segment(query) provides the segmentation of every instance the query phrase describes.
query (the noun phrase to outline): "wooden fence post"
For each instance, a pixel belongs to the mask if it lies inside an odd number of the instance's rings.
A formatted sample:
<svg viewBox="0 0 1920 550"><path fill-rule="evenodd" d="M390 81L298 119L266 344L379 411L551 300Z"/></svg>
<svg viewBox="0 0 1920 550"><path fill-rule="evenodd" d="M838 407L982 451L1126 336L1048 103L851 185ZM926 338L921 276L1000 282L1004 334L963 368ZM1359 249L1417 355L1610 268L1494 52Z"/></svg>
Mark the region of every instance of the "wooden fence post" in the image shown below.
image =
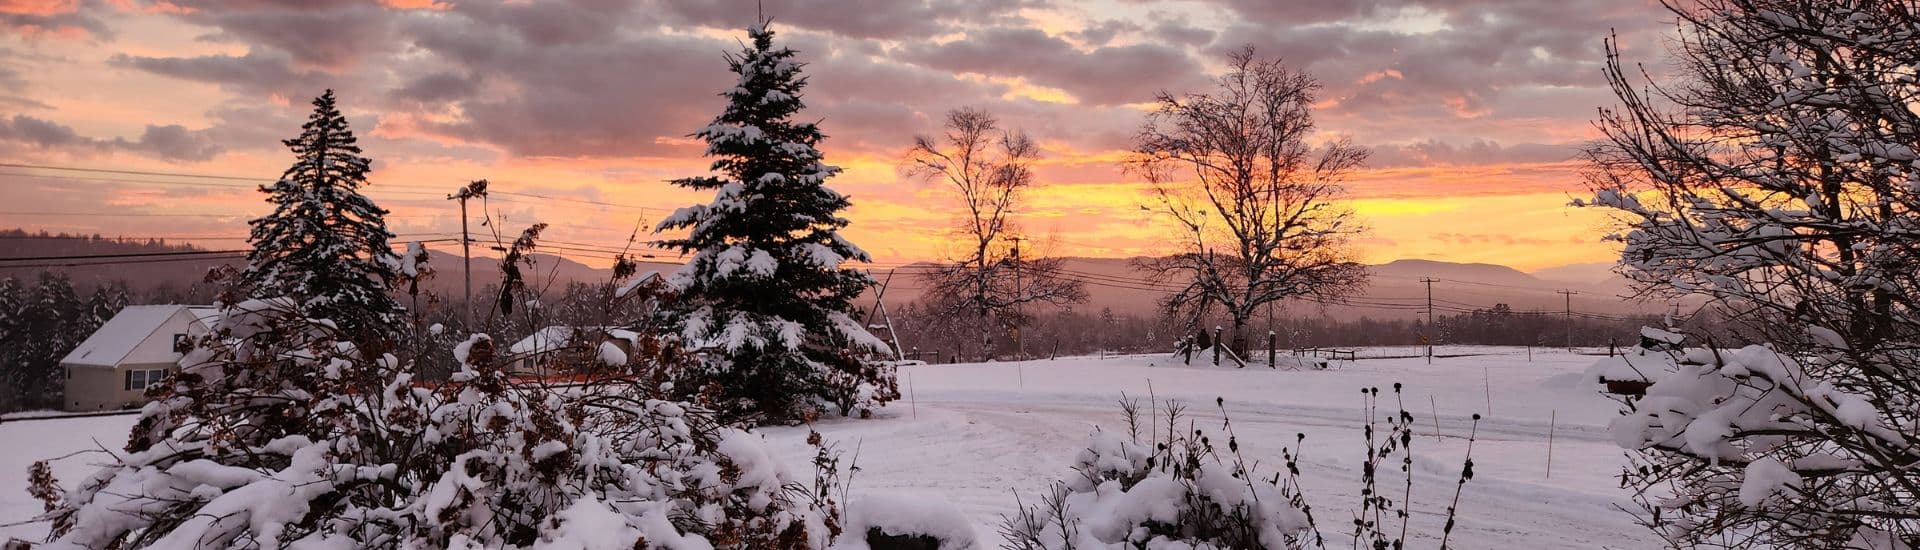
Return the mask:
<svg viewBox="0 0 1920 550"><path fill-rule="evenodd" d="M1268 348L1269 368L1277 370L1277 348L1276 333L1270 329L1268 336Z"/></svg>
<svg viewBox="0 0 1920 550"><path fill-rule="evenodd" d="M1213 347L1213 366L1219 366L1221 357L1221 345L1222 328L1217 325L1214 331L1212 343Z"/></svg>

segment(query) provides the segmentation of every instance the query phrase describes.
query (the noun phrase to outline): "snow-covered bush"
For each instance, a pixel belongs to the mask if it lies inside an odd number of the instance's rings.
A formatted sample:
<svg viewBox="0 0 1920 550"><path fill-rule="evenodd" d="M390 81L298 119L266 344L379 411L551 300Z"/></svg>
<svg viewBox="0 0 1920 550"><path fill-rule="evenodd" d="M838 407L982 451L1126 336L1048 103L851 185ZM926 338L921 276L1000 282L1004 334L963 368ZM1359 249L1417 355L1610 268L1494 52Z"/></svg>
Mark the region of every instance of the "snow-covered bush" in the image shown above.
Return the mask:
<svg viewBox="0 0 1920 550"><path fill-rule="evenodd" d="M1604 209L1618 220L1622 272L1646 295L1699 298L1736 315L1742 340L1757 346L1695 340L1698 349L1668 351L1672 369L1649 378L1644 399L1623 395L1627 411L1612 427L1618 442L1637 451L1624 481L1641 495L1645 523L1680 546L1913 548L1920 545L1920 299L1920 109L1914 108L1920 95L1920 5L1913 2L1807 2L1796 0L1704 0L1665 3L1677 19L1673 60L1658 83L1619 56L1620 46L1610 42L1607 76L1621 105L1603 110L1597 124L1605 137L1588 150L1594 196L1578 203Z"/></svg>
<svg viewBox="0 0 1920 550"><path fill-rule="evenodd" d="M490 338L474 334L453 350L462 367L446 385L417 385L407 367L389 354L371 355L344 341L331 322L306 318L294 300L250 300L226 308L216 327L183 362L182 371L155 388L124 450L65 494L48 494L51 548L825 548L839 532L839 512L829 486L807 487L769 454L758 435L720 424L707 412L657 398L658 385L643 376L608 376L568 388L526 386L505 375ZM815 484L833 483L837 475L816 473ZM818 463L837 468L825 449Z"/></svg>
<svg viewBox="0 0 1920 550"><path fill-rule="evenodd" d="M1890 395L1872 389L1836 385L1834 373L1852 370L1844 354L1821 354L1796 358L1770 346L1752 345L1738 349L1680 348L1646 350L1622 357L1639 357L1630 370L1624 361L1605 359L1588 372L1610 381L1634 372L1650 383L1643 396L1619 396L1626 408L1608 427L1616 444L1637 452L1623 479L1639 491L1636 497L1649 513L1644 522L1676 544L1741 547L1762 544L1814 547L1899 549L1915 547L1916 490L1920 477L1913 472L1916 432L1912 412L1882 410ZM1920 357L1907 357L1904 366L1920 365ZM1912 407L1911 398L1893 398Z"/></svg>
<svg viewBox="0 0 1920 550"><path fill-rule="evenodd" d="M1125 434L1096 429L1072 466L1076 475L1051 487L1038 505L1025 506L1003 522L1001 533L1012 550L1276 549L1322 548L1325 543L1311 505L1300 488L1298 456L1304 434L1281 455L1284 472L1264 472L1243 456L1223 400L1217 400L1226 439L1222 450L1204 430L1194 429L1178 402L1166 402L1164 417L1144 420L1162 424L1149 430L1166 434L1157 440L1143 442L1141 430L1145 430L1137 401L1121 400L1128 428ZM1366 457L1362 464L1362 502L1353 519L1355 547L1402 548L1410 515L1413 416L1403 409L1389 416L1386 434L1376 432L1378 388L1363 390L1367 398ZM1408 474L1405 491L1398 502L1384 495L1377 485L1377 473L1384 459L1399 457L1402 471ZM1453 526L1454 507L1448 507L1441 548ZM1470 455L1459 480L1460 487L1473 476ZM1390 532L1390 519L1399 519L1400 530Z"/></svg>
<svg viewBox="0 0 1920 550"><path fill-rule="evenodd" d="M864 495L851 503L847 510L847 534L842 543L836 546L836 550L868 550L870 540L877 538L905 539L930 542L940 550L965 550L977 547L976 536L972 522L949 502L941 498L916 495L883 493Z"/></svg>

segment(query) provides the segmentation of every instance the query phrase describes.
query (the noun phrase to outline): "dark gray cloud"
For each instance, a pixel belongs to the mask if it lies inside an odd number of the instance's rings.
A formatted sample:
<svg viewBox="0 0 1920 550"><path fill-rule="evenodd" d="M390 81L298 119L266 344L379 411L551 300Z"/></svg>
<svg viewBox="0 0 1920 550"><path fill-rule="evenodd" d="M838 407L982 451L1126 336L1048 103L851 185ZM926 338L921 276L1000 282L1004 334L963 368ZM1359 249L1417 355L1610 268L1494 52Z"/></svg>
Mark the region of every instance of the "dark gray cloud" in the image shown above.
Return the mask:
<svg viewBox="0 0 1920 550"><path fill-rule="evenodd" d="M1360 0L1352 2L1266 2L1254 0L1216 0L1241 22L1226 29L1214 46L1222 50L1247 43L1308 70L1321 79L1341 111L1409 115L1420 111L1448 117L1503 116L1508 92L1535 88L1604 87L1598 71L1603 61L1602 42L1612 31L1633 42L1650 42L1660 29L1656 6L1610 0L1571 0L1564 2L1536 2L1520 0ZM1561 116L1586 117L1585 111L1572 111Z"/></svg>
<svg viewBox="0 0 1920 550"><path fill-rule="evenodd" d="M1023 78L1040 85L1062 89L1084 102L1096 105L1150 101L1154 93L1163 88L1189 86L1206 81L1200 66L1182 49L1159 44L1136 44L1080 50L1064 40L1034 28L994 27L967 33L965 39L938 44L913 44L901 46L897 58L930 67L957 72Z"/></svg>
<svg viewBox="0 0 1920 550"><path fill-rule="evenodd" d="M1015 13L1021 8L1045 6L1044 2L1033 0L763 0L764 14L778 23L859 39L922 39L951 31L959 23L999 23L1013 20ZM667 18L667 22L725 29L739 29L756 22L755 6L739 1L689 0L656 0L656 5Z"/></svg>
<svg viewBox="0 0 1920 550"><path fill-rule="evenodd" d="M203 161L211 159L224 150L222 146L216 143L204 132L191 130L179 125L168 125L162 126L148 125L138 139L130 141L116 138L113 142L114 146L122 149L149 154L164 159L182 161Z"/></svg>
<svg viewBox="0 0 1920 550"><path fill-rule="evenodd" d="M321 70L297 68L293 56L277 50L256 48L243 55L213 55L190 57L148 57L117 54L110 59L110 63L172 78L216 84L245 96L262 99L268 96L300 98L319 95L320 90L340 86L352 78Z"/></svg>
<svg viewBox="0 0 1920 550"><path fill-rule="evenodd" d="M100 139L81 135L70 127L52 121L15 113L11 118L0 118L0 141L18 147L43 151L58 151L83 155L100 152L123 151L147 155L171 161L206 161L218 155L223 149L203 132L190 130L178 125L155 126L149 124L139 138L130 140L125 138Z"/></svg>
<svg viewBox="0 0 1920 550"><path fill-rule="evenodd" d="M111 39L115 35L104 22L81 10L86 9L101 9L101 6L92 6L93 2L84 2L85 6L76 5L68 11L36 10L30 3L18 6L0 5L0 28L14 33L35 34L78 34L97 39Z"/></svg>
<svg viewBox="0 0 1920 550"><path fill-rule="evenodd" d="M1485 139L1472 139L1457 143L1429 139L1407 144L1371 145L1368 166L1378 168L1519 163L1548 163L1572 160L1577 152L1573 146L1563 144L1524 143L1508 145Z"/></svg>
<svg viewBox="0 0 1920 550"><path fill-rule="evenodd" d="M219 29L216 33L201 37L202 40L244 44L256 49L265 48L284 54L302 67L347 67L370 55L395 47L392 35L394 14L376 3L346 3L330 6L294 2L250 9L227 6L202 6L183 17L189 21ZM230 4L234 2L209 2L216 4Z"/></svg>
<svg viewBox="0 0 1920 550"><path fill-rule="evenodd" d="M1515 146L1482 147L1456 134L1515 122L1577 124L1607 95L1597 75L1600 39L1610 27L1637 42L1655 22L1640 3L1578 0L1548 5L1520 0L1362 0L1354 2L1284 2L1213 0L1213 10L1152 0L1129 3L1138 10L1100 15L1065 33L1050 34L1026 16L1050 9L1042 0L764 0L784 43L799 50L812 81L806 101L838 146L863 151L899 151L913 133L928 131L945 109L965 105L989 108L1042 139L1065 140L1080 148L1125 148L1140 115L1117 105L1150 100L1157 91L1194 92L1209 85L1208 71L1225 51L1247 44L1316 75L1325 85L1323 127L1394 148L1376 160L1504 155ZM493 147L513 155L568 157L683 155L698 152L679 139L707 122L722 105L716 93L731 83L720 57L739 48L736 29L754 20L753 3L742 0L559 0L547 3L451 1L444 10L391 10L375 0L181 0L195 11L174 16L209 29L204 39L246 45L245 54L191 57L113 56L112 63L146 72L222 86L235 107L277 96L294 100L288 114L299 115L305 99L328 87L339 90L349 111L378 114L355 119L366 130L376 119L396 142L424 134ZM1080 100L1077 106L1010 98L1009 87L980 76L1011 78L1065 91ZM268 133L236 118L206 130L220 140ZM1498 135L1489 138L1518 143L1541 138ZM1443 155L1442 143L1464 152ZM0 93L8 80L0 69Z"/></svg>
<svg viewBox="0 0 1920 550"><path fill-rule="evenodd" d="M93 140L80 136L71 128L57 123L20 114L14 114L10 119L0 118L0 140L8 141L45 149L61 148L85 144L91 144Z"/></svg>
<svg viewBox="0 0 1920 550"><path fill-rule="evenodd" d="M1182 18L1159 15L1158 20L1148 31L1149 36L1155 39L1172 43L1190 46L1204 46L1211 42L1217 34L1215 31L1191 25Z"/></svg>
<svg viewBox="0 0 1920 550"><path fill-rule="evenodd" d="M1070 36L1088 46L1106 46L1123 33L1136 32L1141 31L1141 26L1133 21L1114 19L1107 19L1091 23L1081 30L1066 33Z"/></svg>
<svg viewBox="0 0 1920 550"><path fill-rule="evenodd" d="M719 88L727 79L720 55L731 48L720 40L684 35L621 33L603 40L538 45L525 39L499 36L511 23L452 15L446 18L416 21L409 26L416 47L435 64L462 75L475 85L413 81L400 89L405 92L435 91L438 100L458 106L460 119L423 126L431 132L498 145L516 154L535 156L611 156L660 153L671 149L661 138L682 136L699 127L719 108Z"/></svg>

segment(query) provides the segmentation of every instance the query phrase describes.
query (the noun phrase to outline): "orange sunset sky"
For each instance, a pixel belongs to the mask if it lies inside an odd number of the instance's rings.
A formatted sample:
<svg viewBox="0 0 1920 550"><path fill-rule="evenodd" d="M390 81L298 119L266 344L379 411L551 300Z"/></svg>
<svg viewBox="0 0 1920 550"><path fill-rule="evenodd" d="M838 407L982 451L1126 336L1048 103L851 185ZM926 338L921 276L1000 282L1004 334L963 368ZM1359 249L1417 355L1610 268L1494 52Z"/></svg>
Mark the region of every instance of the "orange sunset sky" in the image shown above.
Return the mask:
<svg viewBox="0 0 1920 550"><path fill-rule="evenodd" d="M376 167L367 194L392 211L390 226L402 236L458 232L459 213L443 196L472 178L494 181L493 215L509 231L542 220L555 240L615 247L674 208L706 200L664 182L705 171L700 145L683 137L720 111L719 91L732 84L723 62L754 18L754 0L433 1L429 0L0 0L0 213L0 227L170 238L218 249L244 247L245 219L267 209L250 182L275 178L291 159L278 140L296 136L314 95L333 87ZM1582 190L1576 148L1596 135L1587 120L1613 100L1601 76L1602 40L1614 31L1633 60L1659 65L1664 12L1645 0L1314 0L764 0L781 39L809 63L808 115L821 118L828 161L847 170L829 184L855 200L847 236L886 263L938 258L951 216L946 188L905 177L898 169L913 134L934 132L945 110L963 105L987 109L1044 144L1039 186L1028 195L1017 221L1055 255L1126 256L1171 252L1164 226L1142 213L1144 183L1117 166L1155 91L1202 90L1228 50L1247 44L1312 73L1324 84L1316 114L1323 137L1346 136L1373 150L1372 165L1351 184L1352 205L1372 230L1359 249L1370 263L1407 258L1506 264L1524 270L1612 259L1601 215L1564 206ZM581 253L579 260L604 266L605 257Z"/></svg>

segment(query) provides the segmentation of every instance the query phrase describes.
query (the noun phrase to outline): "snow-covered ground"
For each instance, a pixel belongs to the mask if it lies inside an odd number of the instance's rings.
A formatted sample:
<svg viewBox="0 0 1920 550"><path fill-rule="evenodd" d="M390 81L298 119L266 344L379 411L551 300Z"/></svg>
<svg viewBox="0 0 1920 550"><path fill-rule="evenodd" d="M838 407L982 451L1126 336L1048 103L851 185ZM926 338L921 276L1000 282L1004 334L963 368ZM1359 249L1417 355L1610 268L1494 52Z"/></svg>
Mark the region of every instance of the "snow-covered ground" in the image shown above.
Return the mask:
<svg viewBox="0 0 1920 550"><path fill-rule="evenodd" d="M1117 402L1121 395L1183 400L1202 428L1218 431L1216 397L1224 398L1246 457L1268 471L1281 466L1279 447L1292 445L1296 433L1307 434L1303 477L1323 533L1338 541L1358 501L1363 387L1379 386L1387 397L1382 413L1392 411L1389 391L1394 381L1406 384L1405 406L1418 417L1412 548L1432 547L1463 456L1470 414L1485 413L1473 451L1477 477L1466 486L1453 546L1463 548L1645 548L1659 545L1615 505L1627 503L1615 478L1623 458L1602 429L1618 406L1577 383L1579 373L1596 358L1552 349L1534 349L1531 362L1522 348L1484 348L1485 355L1423 359L1362 359L1329 371L1283 371L1181 366L1159 355L905 367L901 386L914 397L891 405L873 420L831 420L818 428L861 468L852 478L852 495L916 493L942 496L971 518L983 542L995 546L1000 515L1014 510L1016 494L1029 503L1052 481L1062 477L1095 425L1124 430ZM133 416L5 422L0 431L0 525L27 520L41 509L24 491L27 465L33 460L97 448L119 449ZM809 471L804 427L762 430L798 473ZM70 484L90 472L95 453L64 459L54 469L62 481ZM0 526L0 537L37 538L44 525ZM1382 484L1397 501L1400 483L1383 474ZM1546 470L1550 423L1553 437L1553 471ZM1436 440L1430 410L1438 410L1440 427Z"/></svg>

